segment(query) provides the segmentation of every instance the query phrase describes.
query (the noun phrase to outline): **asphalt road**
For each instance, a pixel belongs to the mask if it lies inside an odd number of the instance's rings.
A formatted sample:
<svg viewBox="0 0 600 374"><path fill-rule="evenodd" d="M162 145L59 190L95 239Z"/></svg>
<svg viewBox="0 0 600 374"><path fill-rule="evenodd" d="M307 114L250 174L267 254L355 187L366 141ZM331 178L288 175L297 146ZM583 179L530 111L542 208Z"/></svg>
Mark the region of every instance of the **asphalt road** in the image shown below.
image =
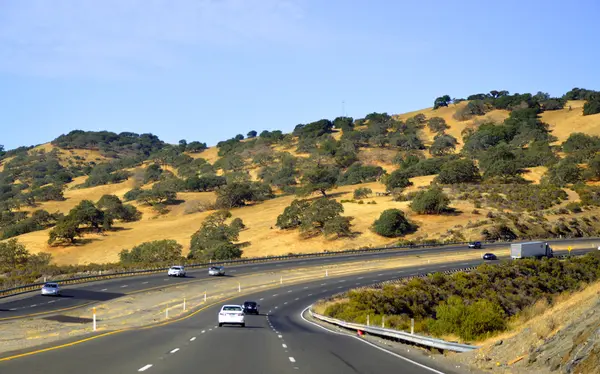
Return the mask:
<svg viewBox="0 0 600 374"><path fill-rule="evenodd" d="M190 318L162 326L119 333L102 337L79 344L0 362L0 373L42 373L53 374L86 373L91 374L196 372L245 373L368 373L455 373L439 367L439 363L421 356L401 358L366 344L352 337L328 332L303 320L300 314L306 307L321 298L349 289L399 277L437 270L448 270L481 264L481 259L467 263L426 266L424 270L419 270L415 267L327 278L308 283L286 286L229 300L208 308ZM246 315L246 327L229 326L217 327L217 314L221 305L227 303L240 304L246 300L256 300L260 305L260 316Z"/></svg>
<svg viewBox="0 0 600 374"><path fill-rule="evenodd" d="M103 302L129 294L155 288L178 283L203 280L210 281L218 281L220 277L209 277L206 269L188 269L186 278L171 278L165 274L156 274L141 276L127 277L62 287L63 295L58 297L41 296L40 292L32 292L0 299L0 322L18 318L28 317L51 314L99 302ZM465 250L465 246L449 246L419 249L386 250L379 252L372 252L361 254L353 254L337 256L308 258L273 262L251 264L226 267L227 276L234 276L271 271L276 271L300 267L320 266L326 264L357 262L368 260L392 258L422 254L447 253L459 250ZM590 249L595 243L599 243L600 239L586 239L559 241L548 241L549 243L574 244L590 243ZM483 249L491 251L500 248L507 248L507 243L485 245Z"/></svg>
<svg viewBox="0 0 600 374"><path fill-rule="evenodd" d="M224 301L188 318L160 326L117 333L81 343L0 362L0 373L43 373L52 374L87 373L91 374L197 372L242 373L365 373L459 373L454 369L449 369L440 362L418 354L393 353L369 345L354 337L328 332L304 320L300 312L317 300L349 289L400 277L435 271L442 271L478 265L483 261L479 260L396 269L326 278L307 283L280 287ZM246 316L246 327L229 326L217 327L217 314L222 304L240 304L246 300L256 300L260 305L261 316Z"/></svg>

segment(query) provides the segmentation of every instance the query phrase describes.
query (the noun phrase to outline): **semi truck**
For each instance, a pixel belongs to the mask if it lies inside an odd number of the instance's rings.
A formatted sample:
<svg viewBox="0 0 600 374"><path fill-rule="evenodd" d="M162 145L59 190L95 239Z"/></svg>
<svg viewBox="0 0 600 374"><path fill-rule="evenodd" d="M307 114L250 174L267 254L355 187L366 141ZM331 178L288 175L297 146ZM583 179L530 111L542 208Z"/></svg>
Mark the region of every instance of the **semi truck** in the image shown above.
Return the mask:
<svg viewBox="0 0 600 374"><path fill-rule="evenodd" d="M533 242L515 243L511 244L511 258L514 259L529 258L536 257L534 258L549 257L549 258L553 257L553 251L551 247L546 242L537 241Z"/></svg>

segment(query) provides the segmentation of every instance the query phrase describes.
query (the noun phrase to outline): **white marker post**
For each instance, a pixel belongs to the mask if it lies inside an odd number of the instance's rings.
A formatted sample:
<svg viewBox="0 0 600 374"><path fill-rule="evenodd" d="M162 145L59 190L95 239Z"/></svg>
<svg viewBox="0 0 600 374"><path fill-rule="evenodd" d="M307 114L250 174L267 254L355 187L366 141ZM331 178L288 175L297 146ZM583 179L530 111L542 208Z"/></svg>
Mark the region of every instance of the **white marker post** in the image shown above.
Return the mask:
<svg viewBox="0 0 600 374"><path fill-rule="evenodd" d="M283 278L281 275L280 280L280 284L283 284Z"/></svg>
<svg viewBox="0 0 600 374"><path fill-rule="evenodd" d="M328 271L326 268L326 272L325 277L328 277Z"/></svg>
<svg viewBox="0 0 600 374"><path fill-rule="evenodd" d="M411 318L411 334L414 334L414 318Z"/></svg>
<svg viewBox="0 0 600 374"><path fill-rule="evenodd" d="M382 318L382 328L385 328L385 315L383 315Z"/></svg>
<svg viewBox="0 0 600 374"><path fill-rule="evenodd" d="M167 320L169 317L169 310L168 303L165 310L165 315Z"/></svg>
<svg viewBox="0 0 600 374"><path fill-rule="evenodd" d="M241 284L242 283L238 282L238 292L241 292Z"/></svg>
<svg viewBox="0 0 600 374"><path fill-rule="evenodd" d="M370 319L369 317L371 316L367 315L367 326L370 326L369 318Z"/></svg>
<svg viewBox="0 0 600 374"><path fill-rule="evenodd" d="M93 312L93 331L96 331L97 330L96 313L96 308L94 307L92 308Z"/></svg>
<svg viewBox="0 0 600 374"><path fill-rule="evenodd" d="M205 289L204 296L204 301L206 304L207 298L207 292Z"/></svg>

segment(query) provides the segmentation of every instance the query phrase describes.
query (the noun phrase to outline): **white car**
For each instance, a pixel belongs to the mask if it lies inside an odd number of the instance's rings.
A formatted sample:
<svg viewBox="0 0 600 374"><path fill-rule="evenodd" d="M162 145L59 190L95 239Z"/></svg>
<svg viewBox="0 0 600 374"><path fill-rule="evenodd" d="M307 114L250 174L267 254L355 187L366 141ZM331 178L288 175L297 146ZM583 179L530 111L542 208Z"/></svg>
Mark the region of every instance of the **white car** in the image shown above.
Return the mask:
<svg viewBox="0 0 600 374"><path fill-rule="evenodd" d="M41 289L41 294L45 296L48 295L60 296L61 292L59 285L56 283L45 283Z"/></svg>
<svg viewBox="0 0 600 374"><path fill-rule="evenodd" d="M220 327L224 324L237 324L241 326L241 327L245 327L245 315L242 306L238 305L224 305L221 309L218 316L218 326Z"/></svg>
<svg viewBox="0 0 600 374"><path fill-rule="evenodd" d="M168 276L186 277L186 274L184 266L172 266L168 271Z"/></svg>

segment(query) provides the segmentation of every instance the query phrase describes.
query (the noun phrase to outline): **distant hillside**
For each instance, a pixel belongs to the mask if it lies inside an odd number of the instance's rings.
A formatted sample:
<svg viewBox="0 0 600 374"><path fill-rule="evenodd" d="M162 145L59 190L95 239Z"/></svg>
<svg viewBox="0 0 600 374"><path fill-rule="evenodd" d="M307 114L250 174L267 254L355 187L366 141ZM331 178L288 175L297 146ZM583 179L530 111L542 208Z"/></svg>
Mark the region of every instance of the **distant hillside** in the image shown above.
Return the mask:
<svg viewBox="0 0 600 374"><path fill-rule="evenodd" d="M436 98L434 107L405 114L370 113L363 118L338 117L296 126L292 134L279 131L251 131L208 147L200 141L182 141L175 145L167 144L152 134L71 131L46 144L0 153L0 232L5 240L14 236L33 253L50 252L57 263L116 262L121 251L152 240L173 239L182 246L184 255L203 256L251 256L388 245L403 241L440 241L511 238L599 235L600 173L600 98L595 91L574 89L558 99L542 93L510 95L506 90L472 95L465 99ZM384 219L406 219L408 223L380 221L377 229L373 223L388 208L401 211ZM230 210L232 217L214 218L218 210ZM233 229L228 227L233 218L241 218L243 225ZM202 225L208 215L212 226Z"/></svg>

